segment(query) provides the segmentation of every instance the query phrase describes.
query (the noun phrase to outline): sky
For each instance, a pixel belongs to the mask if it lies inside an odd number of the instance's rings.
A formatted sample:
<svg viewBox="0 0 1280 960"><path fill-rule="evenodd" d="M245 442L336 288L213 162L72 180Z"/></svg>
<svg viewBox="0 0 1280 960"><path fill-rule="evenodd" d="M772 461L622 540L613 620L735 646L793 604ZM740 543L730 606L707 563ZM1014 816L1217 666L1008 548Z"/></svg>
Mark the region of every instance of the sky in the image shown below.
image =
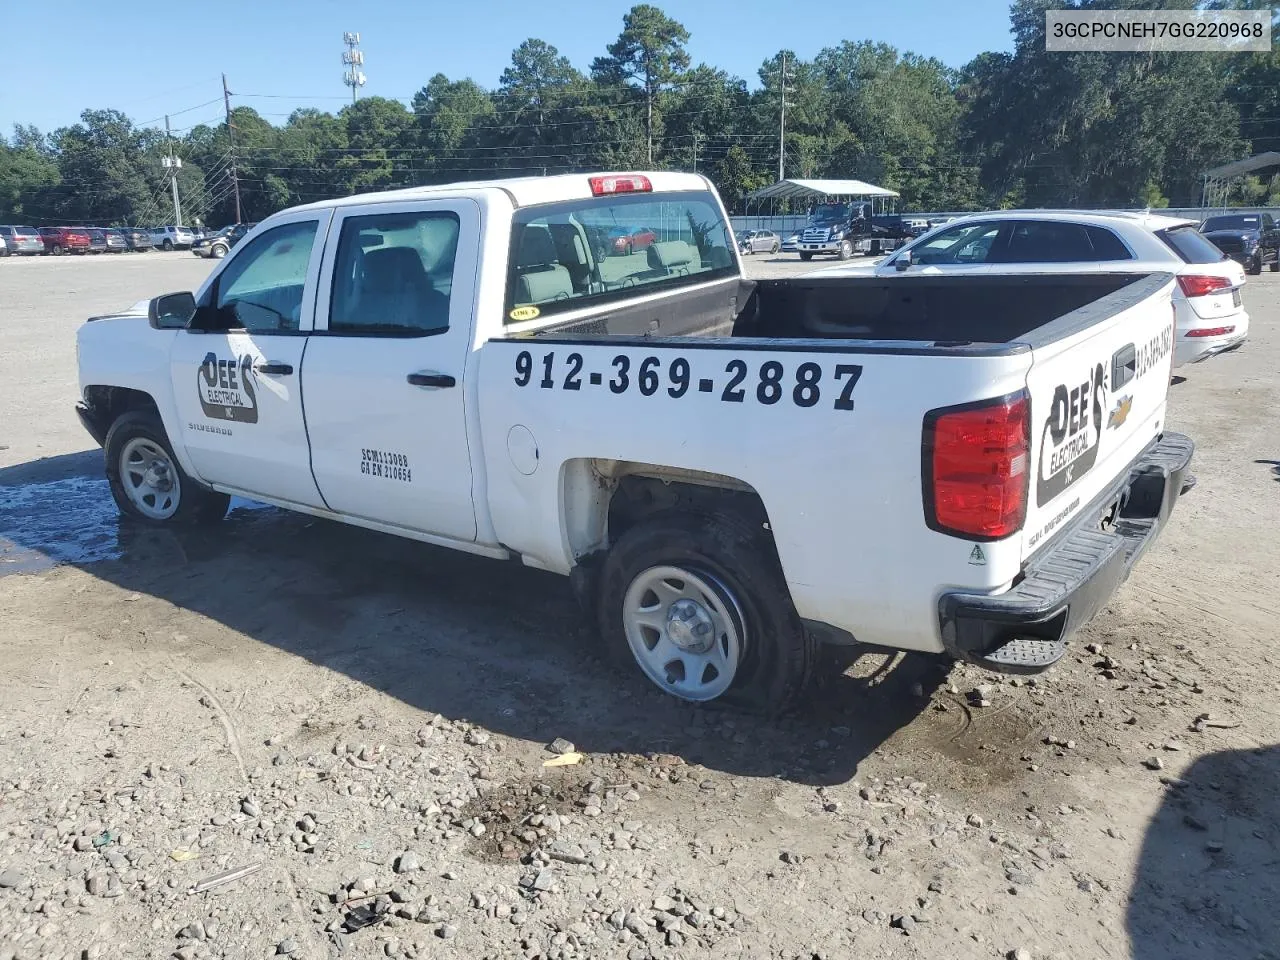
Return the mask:
<svg viewBox="0 0 1280 960"><path fill-rule="evenodd" d="M432 0L213 0L128 0L124 3L0 0L0 28L9 44L11 66L0 89L0 133L9 134L15 122L32 123L45 132L76 122L83 108L120 108L139 124L161 124L167 112L176 131L222 119L221 72L226 73L234 105L252 106L277 125L300 105L336 111L351 95L342 82L343 32L359 31L368 81L360 93L408 100L438 71L454 80L469 77L488 89L495 86L515 47L532 36L550 42L584 72L617 36L633 0L465 0L443 3ZM757 71L762 62L786 47L806 59L843 40L873 39L959 67L984 50L1011 50L1007 0L839 0L835 3L797 3L790 0L671 0L655 3L690 30L689 51L694 63L705 62L758 85ZM14 59L32 69L23 80Z"/></svg>

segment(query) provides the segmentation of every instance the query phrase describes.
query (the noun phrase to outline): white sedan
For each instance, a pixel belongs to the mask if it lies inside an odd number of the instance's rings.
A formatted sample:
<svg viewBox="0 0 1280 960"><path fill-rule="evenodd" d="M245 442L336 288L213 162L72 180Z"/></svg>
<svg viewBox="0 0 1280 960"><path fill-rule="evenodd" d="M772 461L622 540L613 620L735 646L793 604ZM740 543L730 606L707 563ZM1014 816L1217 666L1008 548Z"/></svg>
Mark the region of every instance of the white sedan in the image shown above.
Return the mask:
<svg viewBox="0 0 1280 960"><path fill-rule="evenodd" d="M1176 274L1178 286L1173 295L1176 318L1175 367L1239 348L1247 338L1249 318L1242 305L1241 290L1245 282L1245 270L1202 236L1193 220L1139 213L1037 210L992 212L956 219L918 238L874 266L864 265L835 267L816 272L825 275L872 274L876 276L1029 273L1134 272L1166 271Z"/></svg>

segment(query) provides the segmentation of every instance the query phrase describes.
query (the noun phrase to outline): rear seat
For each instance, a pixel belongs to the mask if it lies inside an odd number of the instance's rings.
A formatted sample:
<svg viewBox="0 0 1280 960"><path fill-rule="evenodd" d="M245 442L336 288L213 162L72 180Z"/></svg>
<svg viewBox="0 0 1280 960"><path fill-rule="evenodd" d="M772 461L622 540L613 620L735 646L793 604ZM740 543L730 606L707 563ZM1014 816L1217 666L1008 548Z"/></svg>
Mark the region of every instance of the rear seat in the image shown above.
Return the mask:
<svg viewBox="0 0 1280 960"><path fill-rule="evenodd" d="M663 271L669 275L687 275L692 269L696 251L692 245L682 240L655 243L649 247L649 261L652 268Z"/></svg>
<svg viewBox="0 0 1280 960"><path fill-rule="evenodd" d="M599 277L606 289L613 289L637 282L644 275L649 273L652 268L647 251L642 250L625 255L604 257L598 264Z"/></svg>

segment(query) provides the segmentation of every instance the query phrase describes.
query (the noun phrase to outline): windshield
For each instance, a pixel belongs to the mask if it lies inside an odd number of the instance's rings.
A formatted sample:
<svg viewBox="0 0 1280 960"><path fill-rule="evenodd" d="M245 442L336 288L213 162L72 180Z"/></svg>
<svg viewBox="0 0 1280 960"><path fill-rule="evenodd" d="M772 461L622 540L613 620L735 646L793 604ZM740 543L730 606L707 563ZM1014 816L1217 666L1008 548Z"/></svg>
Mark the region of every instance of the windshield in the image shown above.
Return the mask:
<svg viewBox="0 0 1280 960"><path fill-rule="evenodd" d="M843 204L823 204L814 208L810 219L815 224L842 222L850 216L850 206Z"/></svg>
<svg viewBox="0 0 1280 960"><path fill-rule="evenodd" d="M1207 218L1202 225L1201 232L1236 229L1257 230L1261 228L1261 218L1257 215L1231 215Z"/></svg>

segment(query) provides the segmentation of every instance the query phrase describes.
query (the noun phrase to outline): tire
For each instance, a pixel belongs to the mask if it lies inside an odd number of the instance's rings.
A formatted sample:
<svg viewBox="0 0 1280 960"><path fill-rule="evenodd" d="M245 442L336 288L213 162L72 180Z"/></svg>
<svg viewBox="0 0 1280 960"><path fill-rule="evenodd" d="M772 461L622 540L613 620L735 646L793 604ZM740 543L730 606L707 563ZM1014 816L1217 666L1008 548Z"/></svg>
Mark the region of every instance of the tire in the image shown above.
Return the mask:
<svg viewBox="0 0 1280 960"><path fill-rule="evenodd" d="M1246 269L1246 272L1250 275L1260 275L1262 271L1262 263L1261 256L1257 255L1250 263Z"/></svg>
<svg viewBox="0 0 1280 960"><path fill-rule="evenodd" d="M228 249L227 247L221 244L215 244L210 249L210 256L215 259L220 259L226 256Z"/></svg>
<svg viewBox="0 0 1280 960"><path fill-rule="evenodd" d="M163 250L167 252L171 252L174 248L174 243L169 239L167 238L163 240L162 246Z"/></svg>
<svg viewBox="0 0 1280 960"><path fill-rule="evenodd" d="M851 241L845 240L840 243L837 255L839 260L846 261L852 257L853 253Z"/></svg>
<svg viewBox="0 0 1280 960"><path fill-rule="evenodd" d="M54 256L62 256L64 251L60 244L54 244L49 252Z"/></svg>
<svg viewBox="0 0 1280 960"><path fill-rule="evenodd" d="M777 254L780 249L780 244L775 243L770 250L770 254Z"/></svg>
<svg viewBox="0 0 1280 960"><path fill-rule="evenodd" d="M1278 256L1276 260L1271 263L1268 268L1272 272L1280 272L1280 256Z"/></svg>
<svg viewBox="0 0 1280 960"><path fill-rule="evenodd" d="M800 252L799 255L801 260L807 262L812 260L813 254L806 252Z"/></svg>
<svg viewBox="0 0 1280 960"><path fill-rule="evenodd" d="M226 515L230 497L201 487L183 471L174 454L158 415L149 411L133 411L120 416L108 431L104 445L107 477L114 500L123 515L133 520L153 526L182 525L214 522ZM153 462L144 470L149 456Z"/></svg>
<svg viewBox="0 0 1280 960"><path fill-rule="evenodd" d="M659 690L688 702L725 704L774 715L792 707L810 685L817 659L817 644L799 621L772 544L757 524L735 514L673 512L656 516L628 530L609 551L599 575L596 612L598 627L609 656L622 667L636 669ZM704 633L715 638L706 652L679 646L677 641L696 645ZM658 605L653 615L664 626L652 628L640 622L644 609ZM646 659L638 650L653 651ZM668 629L681 631L674 638Z"/></svg>

